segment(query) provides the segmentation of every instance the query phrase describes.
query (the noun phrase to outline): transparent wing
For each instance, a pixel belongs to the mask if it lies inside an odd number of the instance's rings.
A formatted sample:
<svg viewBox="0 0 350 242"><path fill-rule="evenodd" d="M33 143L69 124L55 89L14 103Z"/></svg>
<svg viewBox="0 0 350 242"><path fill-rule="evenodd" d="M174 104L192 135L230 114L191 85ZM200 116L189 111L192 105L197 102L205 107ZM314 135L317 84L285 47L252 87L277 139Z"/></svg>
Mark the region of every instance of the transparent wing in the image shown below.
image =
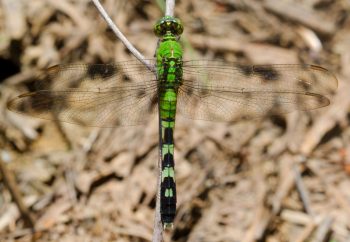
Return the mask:
<svg viewBox="0 0 350 242"><path fill-rule="evenodd" d="M183 85L179 88L178 105L178 113L188 118L197 119L219 121L231 121L243 118L254 118L269 115L287 113L296 110L310 110L315 109L329 105L331 95L337 90L337 80L335 76L324 68L312 65L270 65L252 66L238 65L234 63L228 63L217 61L199 61L184 62L183 67Z"/></svg>
<svg viewBox="0 0 350 242"><path fill-rule="evenodd" d="M230 121L241 118L258 117L270 114L276 114L290 112L294 110L309 110L325 106L330 103L329 97L334 93L337 87L337 79L329 72L321 67L310 65L280 65L246 66L215 61L190 61L183 64L184 81L179 90L178 105L178 113L190 118L221 121ZM39 83L37 91L21 95L9 102L8 106L10 110L46 119L55 119L66 122L92 126L110 127L118 125L133 125L142 123L149 112L156 111L157 101L157 82L154 74L136 60L109 65L74 65L56 66L49 69L44 80Z"/></svg>
<svg viewBox="0 0 350 242"><path fill-rule="evenodd" d="M56 66L49 68L42 81L39 82L34 92L23 94L12 100L8 104L8 108L13 111L45 119L56 120L88 126L111 127L118 125L135 125L144 122L148 114L156 110L157 102L157 83L155 75L142 64L137 61L129 61L110 65L89 65L79 64Z"/></svg>

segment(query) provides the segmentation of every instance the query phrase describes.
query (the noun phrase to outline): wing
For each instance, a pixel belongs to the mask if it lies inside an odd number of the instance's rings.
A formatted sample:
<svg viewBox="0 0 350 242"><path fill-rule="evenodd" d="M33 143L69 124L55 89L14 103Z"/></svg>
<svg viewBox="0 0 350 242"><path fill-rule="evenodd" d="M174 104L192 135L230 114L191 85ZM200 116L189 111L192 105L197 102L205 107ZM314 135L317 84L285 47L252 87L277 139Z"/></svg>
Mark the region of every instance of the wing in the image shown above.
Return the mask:
<svg viewBox="0 0 350 242"><path fill-rule="evenodd" d="M142 64L136 61L129 61L108 65L89 65L79 64L56 66L49 68L43 79L36 85L36 91L20 95L8 103L8 108L13 111L44 119L55 120L88 126L109 127L120 125L135 125L144 122L149 113L156 110L157 102L157 82L154 73L150 71Z"/></svg>
<svg viewBox="0 0 350 242"><path fill-rule="evenodd" d="M312 65L272 65L250 66L240 65L233 63L228 63L217 61L189 61L183 63L183 85L179 88L178 103L178 113L188 118L197 119L219 121L231 121L244 118L254 118L269 115L279 114L291 112L295 110L310 110L315 109L329 105L330 98L337 88L337 80L335 76L327 70L321 67Z"/></svg>

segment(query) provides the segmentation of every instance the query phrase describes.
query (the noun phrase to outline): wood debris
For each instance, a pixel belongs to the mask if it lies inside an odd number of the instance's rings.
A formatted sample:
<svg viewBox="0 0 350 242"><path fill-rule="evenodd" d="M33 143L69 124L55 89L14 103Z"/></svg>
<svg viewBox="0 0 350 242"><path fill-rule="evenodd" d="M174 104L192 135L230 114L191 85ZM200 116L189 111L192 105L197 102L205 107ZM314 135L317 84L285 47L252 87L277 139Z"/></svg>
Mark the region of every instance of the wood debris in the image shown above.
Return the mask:
<svg viewBox="0 0 350 242"><path fill-rule="evenodd" d="M308 63L322 66L333 72L339 81L338 92L333 94L331 106L308 112L298 112L282 116L228 123L216 123L178 118L175 131L175 150L178 211L173 230L165 232L165 241L298 241L350 241L350 122L350 4L346 1L308 0L293 1L289 0L242 1L226 0L189 0L176 2L176 15L184 22L185 30L182 40L186 59L221 59L232 62L259 64L287 64ZM108 63L134 59L111 32L90 1L52 0L46 1L2 0L0 6L0 241L152 241L157 178L158 144L157 115L150 116L143 126L132 126L107 129L81 126L35 119L9 112L5 106L10 98L34 89L38 75L51 65L62 63ZM153 33L153 25L163 14L156 1L103 0L103 4L120 29L143 55L152 58L158 41Z"/></svg>

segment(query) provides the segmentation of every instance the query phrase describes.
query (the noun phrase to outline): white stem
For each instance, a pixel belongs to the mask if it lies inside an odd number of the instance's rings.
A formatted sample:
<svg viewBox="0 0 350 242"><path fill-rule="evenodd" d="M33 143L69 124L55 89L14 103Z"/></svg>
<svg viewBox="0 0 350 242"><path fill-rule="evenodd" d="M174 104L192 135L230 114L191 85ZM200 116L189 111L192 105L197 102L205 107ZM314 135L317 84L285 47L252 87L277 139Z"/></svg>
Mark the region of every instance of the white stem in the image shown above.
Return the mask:
<svg viewBox="0 0 350 242"><path fill-rule="evenodd" d="M113 22L112 20L99 1L100 0L91 0L101 15L107 23L114 33L122 42L133 55L141 62L146 65L146 67L152 71L153 71L154 68L152 67L148 61L146 61L144 56L131 44L125 36Z"/></svg>
<svg viewBox="0 0 350 242"><path fill-rule="evenodd" d="M174 16L175 0L166 0L166 3L165 16L172 16L172 17Z"/></svg>

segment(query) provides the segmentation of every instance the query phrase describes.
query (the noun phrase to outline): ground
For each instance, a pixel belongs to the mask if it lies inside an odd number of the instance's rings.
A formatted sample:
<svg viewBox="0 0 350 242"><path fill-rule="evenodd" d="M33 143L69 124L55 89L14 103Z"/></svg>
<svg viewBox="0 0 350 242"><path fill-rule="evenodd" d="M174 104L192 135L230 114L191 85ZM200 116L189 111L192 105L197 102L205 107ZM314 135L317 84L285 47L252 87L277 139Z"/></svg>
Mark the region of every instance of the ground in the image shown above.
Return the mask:
<svg viewBox="0 0 350 242"><path fill-rule="evenodd" d="M247 64L293 64L308 63L321 66L334 73L338 80L338 91L332 96L330 106L307 112L296 112L279 116L225 123L194 120L178 117L175 132L175 151L178 210L173 229L164 233L164 241L206 241L210 242L243 241L292 242L313 241L350 242L350 115L350 1L308 0L267 0L263 1L203 0L176 1L175 15L184 22L185 30L181 39L185 54L184 59L216 59ZM135 59L113 34L90 1L55 0L39 1L3 0L0 4L0 160L0 241L152 241L158 166L158 123L156 115L149 115L144 125L109 128L89 128L75 125L32 118L13 113L6 109L6 104L10 98L32 89L39 74L51 65L74 63L108 63ZM158 39L153 34L153 24L162 16L161 1L121 0L106 0L101 2L120 29L145 57L153 58Z"/></svg>

